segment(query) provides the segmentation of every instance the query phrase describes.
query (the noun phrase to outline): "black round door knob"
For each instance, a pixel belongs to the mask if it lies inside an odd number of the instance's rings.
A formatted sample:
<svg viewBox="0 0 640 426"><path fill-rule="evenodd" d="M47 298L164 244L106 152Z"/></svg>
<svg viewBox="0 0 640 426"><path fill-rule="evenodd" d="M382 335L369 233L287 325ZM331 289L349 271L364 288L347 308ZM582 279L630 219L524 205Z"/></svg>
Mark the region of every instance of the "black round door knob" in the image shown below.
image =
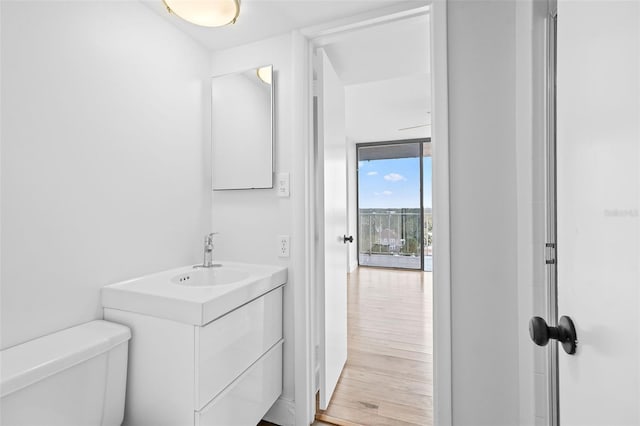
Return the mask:
<svg viewBox="0 0 640 426"><path fill-rule="evenodd" d="M571 355L576 353L577 341L576 329L570 317L564 316L561 317L556 327L549 327L543 318L535 316L530 319L529 326L529 334L534 343L540 346L546 346L550 339L558 340L561 344L566 353Z"/></svg>
<svg viewBox="0 0 640 426"><path fill-rule="evenodd" d="M348 236L344 235L343 236L343 241L346 245L347 242L352 243L353 243L353 236L346 237Z"/></svg>

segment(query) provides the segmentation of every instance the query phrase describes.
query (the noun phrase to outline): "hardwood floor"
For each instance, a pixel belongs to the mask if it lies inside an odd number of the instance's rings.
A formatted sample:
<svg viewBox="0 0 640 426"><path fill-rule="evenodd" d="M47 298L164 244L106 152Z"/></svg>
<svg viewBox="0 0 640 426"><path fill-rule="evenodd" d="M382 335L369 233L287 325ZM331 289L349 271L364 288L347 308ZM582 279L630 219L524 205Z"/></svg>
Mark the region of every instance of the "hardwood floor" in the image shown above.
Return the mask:
<svg viewBox="0 0 640 426"><path fill-rule="evenodd" d="M348 359L329 406L321 420L333 418L345 420L349 423L370 426L411 426L415 425L430 426L432 422L432 274L428 272L396 270L360 267L348 279Z"/></svg>

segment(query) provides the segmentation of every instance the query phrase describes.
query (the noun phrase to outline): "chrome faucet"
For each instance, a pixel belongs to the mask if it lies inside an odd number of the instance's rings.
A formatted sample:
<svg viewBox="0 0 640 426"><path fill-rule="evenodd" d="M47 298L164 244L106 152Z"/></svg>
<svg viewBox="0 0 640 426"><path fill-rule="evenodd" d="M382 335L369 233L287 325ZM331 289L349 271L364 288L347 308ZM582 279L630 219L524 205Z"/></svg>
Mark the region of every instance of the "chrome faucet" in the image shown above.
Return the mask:
<svg viewBox="0 0 640 426"><path fill-rule="evenodd" d="M214 236L218 234L217 232L212 232L214 233L210 233L204 237L204 249L203 264L198 266L206 268L210 268L215 266L217 266L213 264L213 256L214 244L213 240Z"/></svg>

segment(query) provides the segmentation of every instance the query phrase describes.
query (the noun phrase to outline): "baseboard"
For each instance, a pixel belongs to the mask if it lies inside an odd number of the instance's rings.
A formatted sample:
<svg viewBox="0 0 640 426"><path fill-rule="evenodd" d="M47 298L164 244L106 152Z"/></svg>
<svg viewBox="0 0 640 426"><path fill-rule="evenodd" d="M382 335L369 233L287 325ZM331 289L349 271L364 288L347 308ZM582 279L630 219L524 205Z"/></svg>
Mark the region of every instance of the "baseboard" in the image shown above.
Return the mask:
<svg viewBox="0 0 640 426"><path fill-rule="evenodd" d="M280 397L278 399L267 413L263 419L271 423L282 426L295 426L295 405L294 401Z"/></svg>

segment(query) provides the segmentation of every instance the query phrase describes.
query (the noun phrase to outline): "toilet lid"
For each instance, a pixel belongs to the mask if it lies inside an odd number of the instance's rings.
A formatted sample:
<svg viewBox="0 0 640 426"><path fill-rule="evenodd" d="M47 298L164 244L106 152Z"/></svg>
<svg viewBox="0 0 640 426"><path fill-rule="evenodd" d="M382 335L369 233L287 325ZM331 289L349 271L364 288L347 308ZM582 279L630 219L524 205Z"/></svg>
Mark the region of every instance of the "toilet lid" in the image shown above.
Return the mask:
<svg viewBox="0 0 640 426"><path fill-rule="evenodd" d="M0 397L4 397L20 389L96 356L100 355L129 340L131 336L129 328L125 326L101 320L96 320L23 343L4 350L0 352Z"/></svg>

